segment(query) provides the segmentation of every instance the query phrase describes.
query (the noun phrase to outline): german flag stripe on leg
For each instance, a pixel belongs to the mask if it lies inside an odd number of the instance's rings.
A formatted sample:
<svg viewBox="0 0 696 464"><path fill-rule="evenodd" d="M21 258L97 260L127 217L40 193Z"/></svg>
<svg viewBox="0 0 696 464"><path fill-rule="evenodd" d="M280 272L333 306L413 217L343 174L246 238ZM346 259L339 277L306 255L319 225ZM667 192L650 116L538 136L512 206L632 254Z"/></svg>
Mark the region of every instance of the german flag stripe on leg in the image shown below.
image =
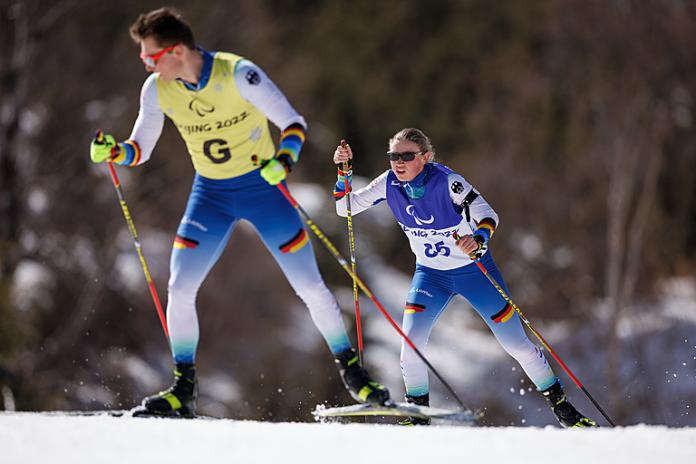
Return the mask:
<svg viewBox="0 0 696 464"><path fill-rule="evenodd" d="M176 235L173 246L176 249L193 249L200 245L198 241L180 236Z"/></svg>
<svg viewBox="0 0 696 464"><path fill-rule="evenodd" d="M292 239L279 247L280 251L285 254L288 253L295 253L307 244L308 240L308 236L305 229L301 229Z"/></svg>
<svg viewBox="0 0 696 464"><path fill-rule="evenodd" d="M404 312L407 314L411 314L423 312L426 308L426 306L424 305L413 303L407 302L404 308Z"/></svg>
<svg viewBox="0 0 696 464"><path fill-rule="evenodd" d="M490 317L496 323L504 323L508 321L514 315L514 310L508 302L504 308L495 314Z"/></svg>

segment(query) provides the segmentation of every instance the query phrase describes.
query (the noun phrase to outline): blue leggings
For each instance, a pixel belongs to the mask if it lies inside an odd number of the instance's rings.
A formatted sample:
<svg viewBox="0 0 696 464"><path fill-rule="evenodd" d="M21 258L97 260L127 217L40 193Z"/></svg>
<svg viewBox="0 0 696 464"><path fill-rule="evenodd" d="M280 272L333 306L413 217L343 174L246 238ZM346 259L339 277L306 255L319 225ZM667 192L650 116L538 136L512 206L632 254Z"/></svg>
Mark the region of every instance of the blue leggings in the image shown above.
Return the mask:
<svg viewBox="0 0 696 464"><path fill-rule="evenodd" d="M451 299L456 294L460 294L468 301L487 324L503 348L516 359L539 390L546 389L556 381L556 377L540 349L529 340L522 326L519 316L482 273L474 263L460 268L443 271L417 265L405 307L402 329L420 350L426 345L433 326ZM401 364L407 395L420 396L429 392L428 374L427 367L409 346L402 342ZM491 275L504 289L509 294L504 282L489 252L482 257L481 261Z"/></svg>
<svg viewBox="0 0 696 464"><path fill-rule="evenodd" d="M247 220L257 231L263 242L280 266L293 289L309 308L312 319L334 354L351 347L336 300L327 288L319 272L308 234L297 212L277 188L264 181L257 170L233 179L213 180L196 175L185 213L178 228L171 257L168 290L167 318L172 352L176 362L194 362L199 338L199 327L195 302L198 290L207 275L222 253L237 222L241 219ZM253 263L248 263L248 272L254 272ZM230 310L234 305L234 299L230 298Z"/></svg>

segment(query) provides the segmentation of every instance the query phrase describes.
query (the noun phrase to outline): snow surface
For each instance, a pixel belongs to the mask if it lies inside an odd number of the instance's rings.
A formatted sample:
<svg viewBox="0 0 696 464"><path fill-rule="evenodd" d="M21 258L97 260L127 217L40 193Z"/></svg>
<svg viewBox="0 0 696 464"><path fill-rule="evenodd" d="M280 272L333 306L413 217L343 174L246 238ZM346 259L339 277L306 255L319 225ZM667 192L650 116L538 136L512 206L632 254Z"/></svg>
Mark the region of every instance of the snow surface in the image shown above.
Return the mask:
<svg viewBox="0 0 696 464"><path fill-rule="evenodd" d="M672 464L696 462L696 428L673 428L641 425L623 428L590 430L564 430L552 427L540 428L503 427L499 428L439 426L412 428L371 424L333 424L277 423L225 420L178 420L60 416L35 413L0 413L0 462L7 464L43 463L60 464L98 463L102 464L147 463L187 464L220 462L235 463L351 463L359 462L400 463L534 463L592 463L633 464L663 462Z"/></svg>

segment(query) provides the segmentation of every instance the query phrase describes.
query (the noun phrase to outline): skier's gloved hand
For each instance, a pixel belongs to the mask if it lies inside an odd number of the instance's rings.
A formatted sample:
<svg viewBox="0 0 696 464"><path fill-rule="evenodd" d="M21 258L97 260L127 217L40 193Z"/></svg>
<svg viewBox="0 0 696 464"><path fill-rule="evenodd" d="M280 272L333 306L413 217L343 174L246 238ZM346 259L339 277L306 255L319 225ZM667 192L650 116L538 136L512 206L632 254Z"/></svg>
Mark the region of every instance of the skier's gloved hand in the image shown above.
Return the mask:
<svg viewBox="0 0 696 464"><path fill-rule="evenodd" d="M340 144L336 149L333 156L333 160L337 167L337 182L333 194L335 199L337 200L343 197L351 191L352 183L352 152L349 146L345 140L341 140Z"/></svg>
<svg viewBox="0 0 696 464"><path fill-rule="evenodd" d="M116 143L114 137L108 134L104 134L99 130L90 144L90 156L93 163L100 163L112 158L114 154Z"/></svg>
<svg viewBox="0 0 696 464"><path fill-rule="evenodd" d="M265 180L271 185L276 185L286 179L287 175L290 171L290 164L285 157L281 157L277 158L273 158L269 160L265 160L261 162L261 167L260 174L264 180Z"/></svg>
<svg viewBox="0 0 696 464"><path fill-rule="evenodd" d="M476 233L476 232L472 235L461 236L456 233L452 236L456 240L455 244L461 251L469 256L473 260L481 257L487 249L487 240L484 234Z"/></svg>
<svg viewBox="0 0 696 464"><path fill-rule="evenodd" d="M488 241L487 237L483 234L474 231L473 238L477 245L477 247L474 251L469 254L474 259L480 258L487 250L488 246Z"/></svg>
<svg viewBox="0 0 696 464"><path fill-rule="evenodd" d="M338 166L346 170L350 170L350 167L346 168L345 164L347 163L349 167L353 156L352 151L349 144L345 140L341 140L340 145L336 149L333 156L333 162Z"/></svg>

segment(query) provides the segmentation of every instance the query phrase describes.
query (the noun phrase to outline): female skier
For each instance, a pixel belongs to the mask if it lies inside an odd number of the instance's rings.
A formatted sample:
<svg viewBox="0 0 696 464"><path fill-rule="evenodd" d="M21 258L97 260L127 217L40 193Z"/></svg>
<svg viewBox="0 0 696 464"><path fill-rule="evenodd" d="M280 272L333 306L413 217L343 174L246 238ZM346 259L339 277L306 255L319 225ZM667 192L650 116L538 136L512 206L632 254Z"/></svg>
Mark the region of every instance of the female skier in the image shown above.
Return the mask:
<svg viewBox="0 0 696 464"><path fill-rule="evenodd" d="M460 175L443 165L433 162L435 152L429 138L419 129L405 128L390 138L388 156L390 167L367 186L351 193L352 213L357 214L385 200L408 239L416 260L416 268L404 308L402 329L417 347L425 346L434 324L454 295L461 294L485 321L504 349L517 360L536 387L549 402L553 412L563 427L596 427L597 423L578 412L566 398L561 383L552 370L540 349L531 342L523 329L519 316L481 272L473 261L477 255L493 277L509 293L488 249L488 244L499 222L497 214L474 187ZM429 406L429 388L427 367L409 346L402 341L401 364L406 391L406 402ZM347 183L350 187L352 172L350 167L352 152L348 144L336 147L332 160L340 167L334 192L338 216L346 216L345 192ZM404 425L429 425L429 420L410 417L400 423Z"/></svg>

